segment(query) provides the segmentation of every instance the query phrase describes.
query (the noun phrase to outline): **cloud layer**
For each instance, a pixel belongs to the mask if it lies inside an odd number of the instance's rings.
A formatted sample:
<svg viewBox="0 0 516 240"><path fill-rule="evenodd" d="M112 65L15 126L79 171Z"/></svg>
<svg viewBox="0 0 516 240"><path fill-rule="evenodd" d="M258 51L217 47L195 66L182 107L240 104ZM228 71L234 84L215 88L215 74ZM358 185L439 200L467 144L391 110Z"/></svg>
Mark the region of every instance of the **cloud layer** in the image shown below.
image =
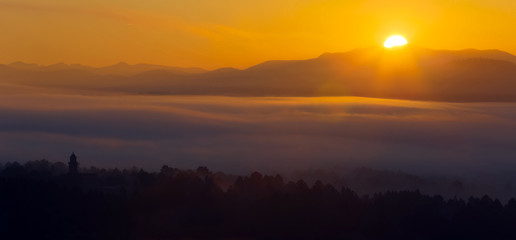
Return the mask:
<svg viewBox="0 0 516 240"><path fill-rule="evenodd" d="M297 169L366 166L423 173L446 174L489 173L516 170L516 103L439 103L343 97L327 98L238 98L228 97L84 96L25 94L0 95L0 161L21 161L45 158L56 161L65 161L70 151L76 151L83 166L127 167L134 166L156 169L164 164L180 167L195 167L199 165L206 165L214 169L240 173L255 170L274 172L289 172Z"/></svg>

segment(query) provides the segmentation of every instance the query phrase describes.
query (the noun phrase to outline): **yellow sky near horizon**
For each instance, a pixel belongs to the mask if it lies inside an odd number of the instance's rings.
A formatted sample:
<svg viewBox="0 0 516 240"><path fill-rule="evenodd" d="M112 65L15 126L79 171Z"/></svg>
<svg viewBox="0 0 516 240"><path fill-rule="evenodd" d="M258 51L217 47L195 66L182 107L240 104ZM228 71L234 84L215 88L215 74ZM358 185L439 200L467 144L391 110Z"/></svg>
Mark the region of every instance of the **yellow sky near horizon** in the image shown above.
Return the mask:
<svg viewBox="0 0 516 240"><path fill-rule="evenodd" d="M48 65L60 62L77 63L94 66L103 66L120 62L161 64L187 67L194 66L210 69L221 67L231 67L244 68L270 59L299 59L315 57L325 52L341 52L360 47L380 46L386 37L393 34L403 34L411 44L435 49L462 49L466 48L497 49L516 54L516 17L516 0L425 0L419 1L397 0L388 1L376 0L345 1L339 0L192 0L188 1L166 0L0 0L0 63L4 64L19 61Z"/></svg>

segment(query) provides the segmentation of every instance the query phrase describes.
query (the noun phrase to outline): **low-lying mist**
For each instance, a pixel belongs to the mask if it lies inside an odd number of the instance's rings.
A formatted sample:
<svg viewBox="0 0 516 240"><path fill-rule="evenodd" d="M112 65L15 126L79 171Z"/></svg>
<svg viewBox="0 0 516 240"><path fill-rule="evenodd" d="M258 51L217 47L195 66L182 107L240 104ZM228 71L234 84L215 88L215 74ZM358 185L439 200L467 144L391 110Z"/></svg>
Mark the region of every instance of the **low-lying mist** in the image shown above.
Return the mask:
<svg viewBox="0 0 516 240"><path fill-rule="evenodd" d="M44 158L54 161L65 161L70 152L76 151L82 166L128 167L135 166L156 170L163 164L188 168L204 165L229 172L244 173L256 170L268 172L289 172L306 169L341 167L347 168L364 166L422 174L449 174L453 175L490 174L516 170L516 103L439 103L346 97L282 98L257 98L170 96L86 96L55 94L5 94L0 96L0 158L2 162L31 160Z"/></svg>

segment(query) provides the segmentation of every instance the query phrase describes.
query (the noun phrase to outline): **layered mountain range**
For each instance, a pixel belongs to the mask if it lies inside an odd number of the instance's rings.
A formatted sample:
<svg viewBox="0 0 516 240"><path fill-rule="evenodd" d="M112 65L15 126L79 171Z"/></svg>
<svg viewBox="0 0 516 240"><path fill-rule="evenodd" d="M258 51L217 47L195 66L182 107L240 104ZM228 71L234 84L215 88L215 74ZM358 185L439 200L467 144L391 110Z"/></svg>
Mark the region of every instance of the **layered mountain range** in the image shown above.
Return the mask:
<svg viewBox="0 0 516 240"><path fill-rule="evenodd" d="M494 101L516 101L516 56L497 50L481 50L469 49L453 51L449 50L435 50L411 46L392 49L376 48L357 49L343 53L326 53L316 58L304 60L286 60L265 62L243 70L225 68L209 71L198 68L184 68L144 64L132 65L121 63L109 67L96 68L79 65L58 64L49 66L42 66L20 62L7 65L0 65L0 83L22 86L110 93L136 94L183 95L270 96L353 96L421 100L469 102Z"/></svg>

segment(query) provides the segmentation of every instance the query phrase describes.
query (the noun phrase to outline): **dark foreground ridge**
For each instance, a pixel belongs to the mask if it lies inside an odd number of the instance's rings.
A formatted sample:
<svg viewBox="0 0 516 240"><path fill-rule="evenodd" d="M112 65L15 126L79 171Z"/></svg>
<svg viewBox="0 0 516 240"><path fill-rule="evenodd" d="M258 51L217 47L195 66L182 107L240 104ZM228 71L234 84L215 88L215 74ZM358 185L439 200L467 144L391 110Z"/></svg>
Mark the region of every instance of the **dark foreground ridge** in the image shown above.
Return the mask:
<svg viewBox="0 0 516 240"><path fill-rule="evenodd" d="M281 176L266 176L256 173L246 176L233 177L220 172L214 173L204 166L194 170L181 170L164 166L158 174L135 169L127 170L91 168L88 172L77 172L76 162L70 161L70 169L63 163L50 163L46 161L34 161L26 164L8 163L0 170L0 239L240 239L516 239L516 200L512 199L505 205L489 197L446 200L442 197L424 195L417 191L395 191L361 197L348 188L338 189L318 181L311 187L304 182L285 182Z"/></svg>

